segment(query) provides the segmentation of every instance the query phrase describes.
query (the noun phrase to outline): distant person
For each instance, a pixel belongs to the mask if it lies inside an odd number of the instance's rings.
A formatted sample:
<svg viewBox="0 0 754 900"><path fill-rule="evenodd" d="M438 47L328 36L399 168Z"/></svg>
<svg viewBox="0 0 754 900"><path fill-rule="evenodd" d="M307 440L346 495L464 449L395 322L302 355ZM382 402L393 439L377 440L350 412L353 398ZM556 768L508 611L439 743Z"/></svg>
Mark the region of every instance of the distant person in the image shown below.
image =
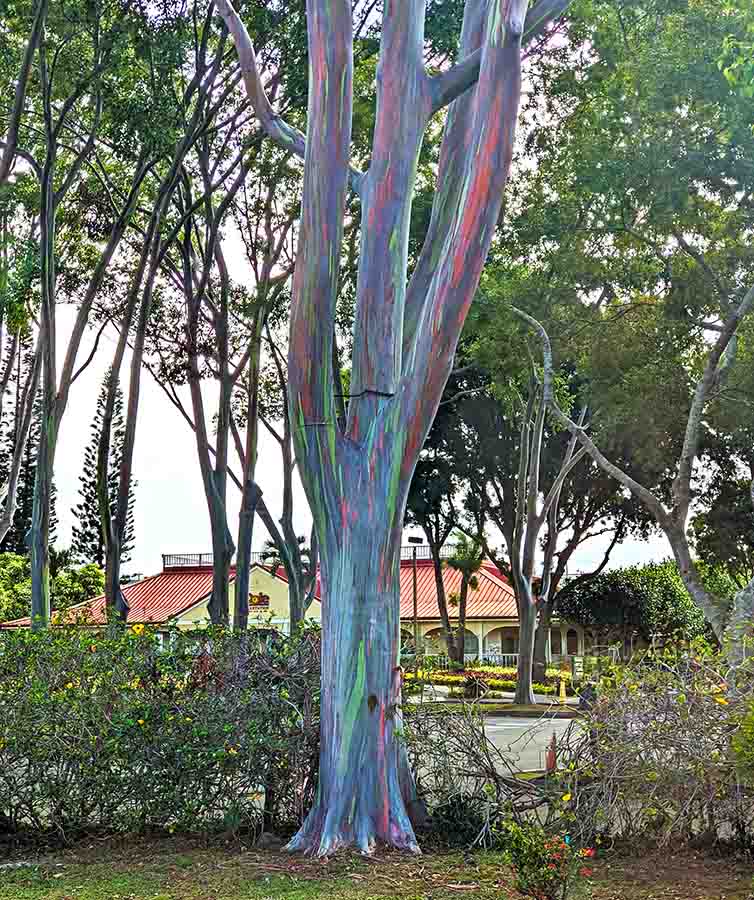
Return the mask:
<svg viewBox="0 0 754 900"><path fill-rule="evenodd" d="M583 688L580 693L579 700L579 709L585 711L591 710L595 703L597 698L597 692L595 683L590 680Z"/></svg>

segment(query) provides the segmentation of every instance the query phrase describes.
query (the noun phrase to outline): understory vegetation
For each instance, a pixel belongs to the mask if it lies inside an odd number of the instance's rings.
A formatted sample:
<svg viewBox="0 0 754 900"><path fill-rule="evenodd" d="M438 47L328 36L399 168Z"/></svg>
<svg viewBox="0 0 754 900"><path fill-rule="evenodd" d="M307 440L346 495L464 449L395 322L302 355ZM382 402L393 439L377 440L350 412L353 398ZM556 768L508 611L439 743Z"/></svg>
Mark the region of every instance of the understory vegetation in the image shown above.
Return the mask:
<svg viewBox="0 0 754 900"><path fill-rule="evenodd" d="M163 648L149 630L139 626L114 636L73 628L5 635L0 656L0 830L3 842L19 845L32 840L60 846L92 833L227 833L253 841L265 830L286 838L301 824L316 795L319 746L319 634L313 630L295 638L214 629L174 634ZM496 747L486 733L481 708L472 702L444 710L442 704L407 702L401 734L426 812L422 841L428 848L477 847L507 852L522 884L583 858L577 855L619 846L711 846L752 853L754 840L754 677L744 670L732 692L721 656L703 648L646 655L634 665L614 669L600 684L595 705L560 738L555 770L539 777L520 778L514 758ZM541 862L545 845L560 857ZM521 849L530 843L540 848L527 856Z"/></svg>

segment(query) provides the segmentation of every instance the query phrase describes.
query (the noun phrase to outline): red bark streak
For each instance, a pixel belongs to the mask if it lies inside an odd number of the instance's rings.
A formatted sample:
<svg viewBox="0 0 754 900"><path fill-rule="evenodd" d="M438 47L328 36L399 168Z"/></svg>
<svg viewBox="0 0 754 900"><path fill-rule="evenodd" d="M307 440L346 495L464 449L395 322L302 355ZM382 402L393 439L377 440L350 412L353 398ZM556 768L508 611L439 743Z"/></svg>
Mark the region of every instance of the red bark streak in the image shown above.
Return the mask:
<svg viewBox="0 0 754 900"><path fill-rule="evenodd" d="M386 770L384 749L385 745L385 708L384 703L380 703L379 736L379 741L378 745L380 749L379 758L380 756L381 781L386 781ZM387 834L389 826L389 799L386 791L383 795L382 821L381 828L382 834Z"/></svg>
<svg viewBox="0 0 754 900"><path fill-rule="evenodd" d="M347 502L345 499L341 499L341 529L345 532L347 526L348 518L348 511Z"/></svg>

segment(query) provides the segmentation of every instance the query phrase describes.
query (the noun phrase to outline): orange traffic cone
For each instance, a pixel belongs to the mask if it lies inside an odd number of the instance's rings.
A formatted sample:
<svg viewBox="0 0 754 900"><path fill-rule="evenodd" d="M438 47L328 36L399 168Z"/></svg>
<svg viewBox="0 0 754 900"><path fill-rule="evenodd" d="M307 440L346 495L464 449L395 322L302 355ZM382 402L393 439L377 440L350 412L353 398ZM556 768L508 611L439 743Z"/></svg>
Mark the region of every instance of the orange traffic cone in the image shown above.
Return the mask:
<svg viewBox="0 0 754 900"><path fill-rule="evenodd" d="M546 754L546 771L550 773L555 771L557 762L557 740L555 732L553 732L552 738Z"/></svg>

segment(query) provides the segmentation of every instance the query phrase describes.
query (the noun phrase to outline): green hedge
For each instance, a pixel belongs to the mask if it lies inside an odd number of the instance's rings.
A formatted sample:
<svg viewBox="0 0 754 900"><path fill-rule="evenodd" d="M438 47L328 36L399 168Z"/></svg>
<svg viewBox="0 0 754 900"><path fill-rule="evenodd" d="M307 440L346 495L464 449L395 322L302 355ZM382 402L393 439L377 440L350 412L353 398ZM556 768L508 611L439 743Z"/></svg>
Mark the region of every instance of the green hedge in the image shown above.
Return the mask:
<svg viewBox="0 0 754 900"><path fill-rule="evenodd" d="M117 637L59 628L38 634L21 632L0 636L0 832L51 835L64 841L86 831L261 829L263 797L267 801L267 825L284 834L297 827L310 804L315 790L318 753L319 643L317 636L266 643L251 633L246 638L216 630L174 635L169 651L161 651L154 636L137 628Z"/></svg>

